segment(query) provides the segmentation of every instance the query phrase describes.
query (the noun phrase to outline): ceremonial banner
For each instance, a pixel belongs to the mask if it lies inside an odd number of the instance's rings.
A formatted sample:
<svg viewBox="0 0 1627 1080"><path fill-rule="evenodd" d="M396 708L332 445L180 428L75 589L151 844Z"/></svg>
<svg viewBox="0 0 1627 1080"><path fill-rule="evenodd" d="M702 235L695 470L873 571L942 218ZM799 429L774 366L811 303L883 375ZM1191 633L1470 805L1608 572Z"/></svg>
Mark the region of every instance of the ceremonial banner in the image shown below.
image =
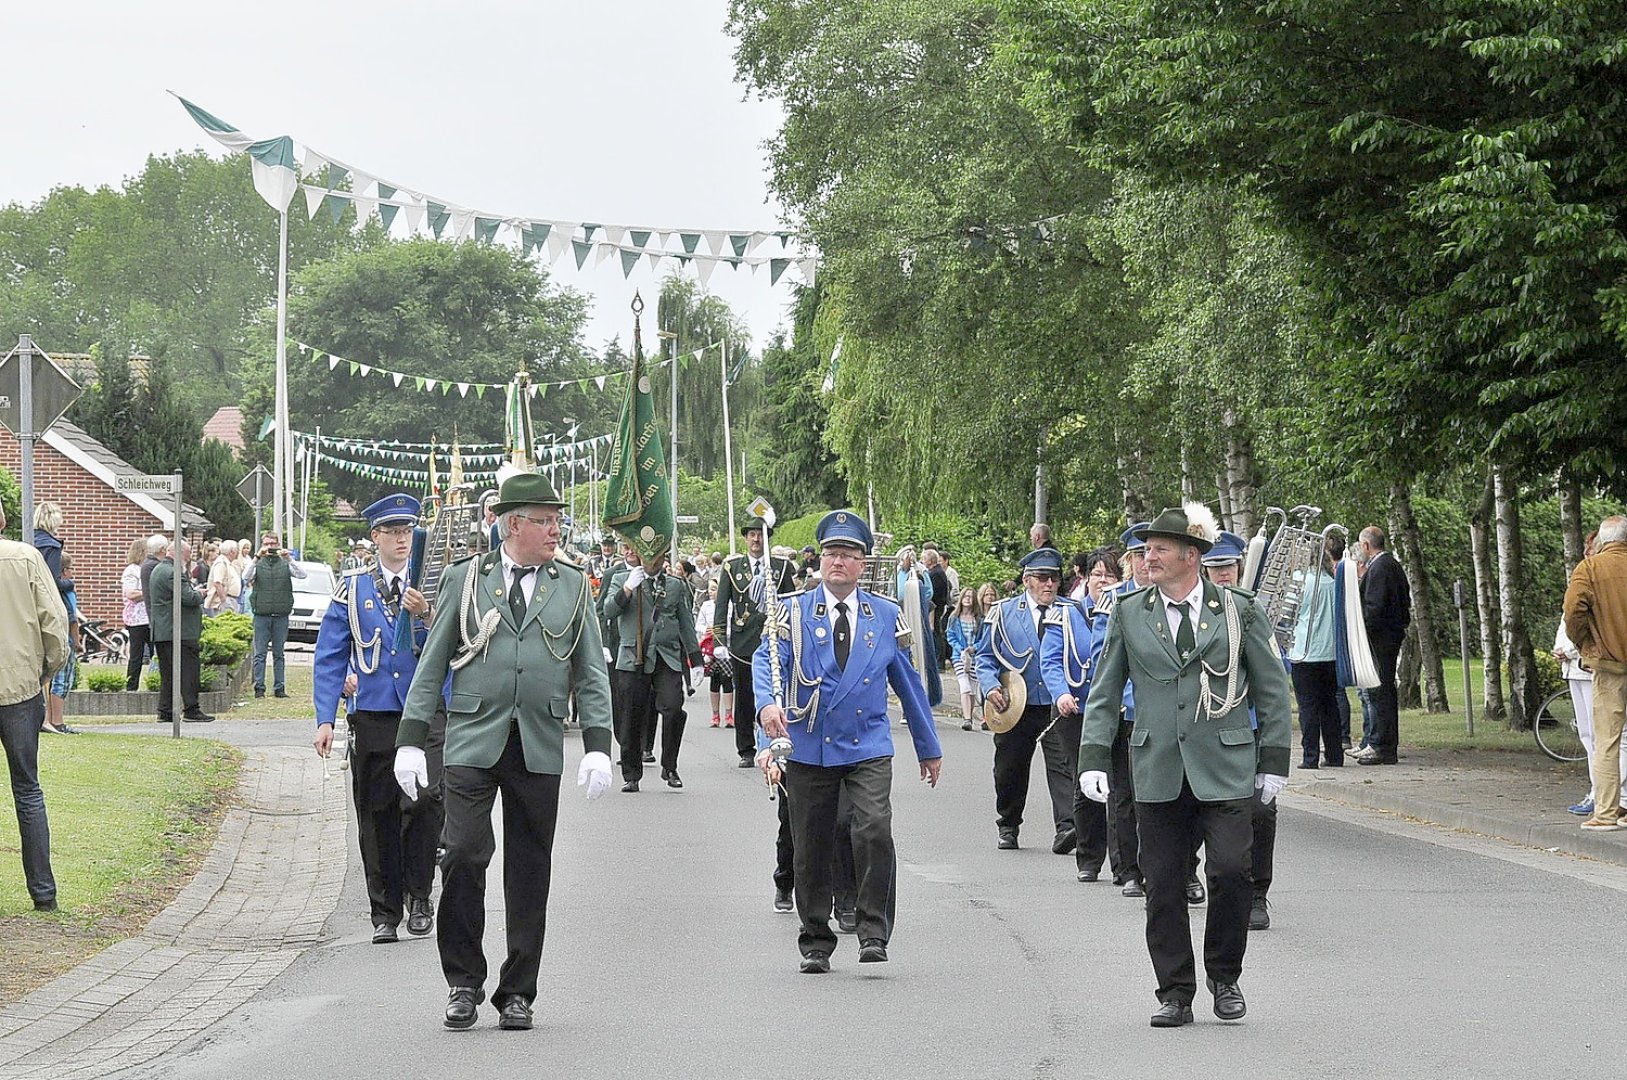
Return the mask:
<svg viewBox="0 0 1627 1080"><path fill-rule="evenodd" d="M646 562L669 551L674 529L673 509L649 379L645 369L640 337L635 323L633 366L611 453L606 492L605 524L637 550Z"/></svg>

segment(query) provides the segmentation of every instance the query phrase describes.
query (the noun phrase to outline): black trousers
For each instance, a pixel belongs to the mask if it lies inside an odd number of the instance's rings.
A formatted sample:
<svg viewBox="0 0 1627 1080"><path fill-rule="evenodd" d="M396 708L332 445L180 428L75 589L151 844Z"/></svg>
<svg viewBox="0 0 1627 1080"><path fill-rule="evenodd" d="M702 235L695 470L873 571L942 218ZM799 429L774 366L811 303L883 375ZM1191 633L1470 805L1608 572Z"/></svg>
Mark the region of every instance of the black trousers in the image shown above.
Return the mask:
<svg viewBox="0 0 1627 1080"><path fill-rule="evenodd" d="M1396 684L1396 672L1401 640L1389 641L1373 638L1371 645L1380 680L1379 686L1368 691L1374 707L1374 736L1371 744L1380 757L1395 758L1398 750L1398 698Z"/></svg>
<svg viewBox="0 0 1627 1080"><path fill-rule="evenodd" d="M1344 758L1337 701L1341 692L1337 684L1336 666L1334 662L1301 662L1291 664L1291 676L1297 702L1302 736L1302 760L1307 766L1318 763L1319 749L1323 760L1331 764L1342 764Z"/></svg>
<svg viewBox="0 0 1627 1080"><path fill-rule="evenodd" d="M846 789L842 787L838 796L835 845L832 872L834 907L837 912L851 912L855 910L857 885L852 838L852 808ZM776 866L772 877L776 889L793 891L796 879L794 865L795 844L792 836L788 794L782 790L777 797L779 826L776 842Z"/></svg>
<svg viewBox="0 0 1627 1080"><path fill-rule="evenodd" d="M125 626L128 637L128 651L126 673L126 691L140 691L142 673L147 661L150 644L150 624L133 624Z"/></svg>
<svg viewBox="0 0 1627 1080"><path fill-rule="evenodd" d="M1057 832L1073 828L1073 792L1078 787L1073 775L1077 768L1078 726L1074 728L1072 766L1064 745L1065 740L1052 723L1054 715L1050 704L1028 705L1017 724L1009 731L994 735L994 780L998 827L1017 828L1022 824L1028 791L1031 765L1036 745L1042 751L1052 810L1052 821Z"/></svg>
<svg viewBox="0 0 1627 1080"><path fill-rule="evenodd" d="M1107 857L1107 814L1105 805L1090 799L1083 794L1078 783L1078 762L1082 714L1066 717L1058 716L1053 729L1060 739L1063 752L1073 779L1071 786L1072 813L1070 826L1076 835L1075 857L1077 869L1083 871L1099 871Z"/></svg>
<svg viewBox="0 0 1627 1080"><path fill-rule="evenodd" d="M482 946L485 923L486 871L496 850L491 811L499 790L502 795L504 850L503 880L507 952L492 1000L498 1004L511 995L533 1002L544 941L560 783L558 774L540 774L527 771L518 729L513 727L502 755L490 769L452 765L444 768L445 817L441 899L438 915L438 945L445 979L450 987L483 988L488 970Z"/></svg>
<svg viewBox="0 0 1627 1080"><path fill-rule="evenodd" d="M751 658L742 659L730 656L734 674L734 694L735 742L737 752L742 759L749 760L754 759L756 754L755 735L757 705L753 683Z"/></svg>
<svg viewBox="0 0 1627 1080"><path fill-rule="evenodd" d="M1253 832L1251 847L1251 874L1254 896L1264 898L1267 894L1272 883L1274 860L1274 850L1277 831L1278 804L1275 799L1269 804L1262 802L1258 789L1252 801L1251 819Z"/></svg>
<svg viewBox="0 0 1627 1080"><path fill-rule="evenodd" d="M896 858L891 826L892 758L882 757L847 766L824 767L788 762L786 777L794 852L795 900L801 923L797 944L802 955L830 954L838 941L829 924L834 902L833 860L837 843L838 806L845 790L851 810L851 846L856 879L855 906L859 939L890 940L896 912Z"/></svg>
<svg viewBox="0 0 1627 1080"><path fill-rule="evenodd" d="M1253 798L1215 802L1199 802L1184 779L1179 797L1169 802L1138 802L1136 807L1141 866L1147 891L1146 940L1157 980L1157 998L1162 1002L1192 1002L1197 984L1185 888L1193 852L1199 842L1205 846L1208 887L1208 909L1204 940L1205 974L1220 983L1237 983L1242 971L1253 890L1250 863L1253 834Z"/></svg>
<svg viewBox="0 0 1627 1080"><path fill-rule="evenodd" d="M625 706L625 716L618 725L617 738L621 747L620 762L624 780L640 780L643 774L643 755L653 747L656 722L659 717L664 734L661 741L661 768L676 770L686 720L684 675L657 659L655 670L649 673L624 671L616 673L621 677L620 699Z"/></svg>
<svg viewBox="0 0 1627 1080"><path fill-rule="evenodd" d="M439 844L444 816L439 785L433 782L415 801L407 801L394 777L395 742L400 720L400 712L359 711L351 715L350 769L360 848L367 883L372 924L400 925L406 895L428 898L433 887L436 849ZM432 724L431 741L435 740L435 728ZM426 759L432 753L426 744Z"/></svg>
<svg viewBox="0 0 1627 1080"><path fill-rule="evenodd" d="M1129 734L1133 725L1128 721L1122 722L1111 746L1109 803L1105 806L1109 856L1115 883L1120 884L1132 879L1140 880L1142 876L1139 863L1133 779L1129 757Z"/></svg>
<svg viewBox="0 0 1627 1080"><path fill-rule="evenodd" d="M182 640L179 645L180 669L179 674L184 716L193 716L201 714L199 703L200 663L199 642ZM158 720L163 721L172 721L172 690L174 641L160 641L155 643L159 660L160 680L160 695L157 710Z"/></svg>

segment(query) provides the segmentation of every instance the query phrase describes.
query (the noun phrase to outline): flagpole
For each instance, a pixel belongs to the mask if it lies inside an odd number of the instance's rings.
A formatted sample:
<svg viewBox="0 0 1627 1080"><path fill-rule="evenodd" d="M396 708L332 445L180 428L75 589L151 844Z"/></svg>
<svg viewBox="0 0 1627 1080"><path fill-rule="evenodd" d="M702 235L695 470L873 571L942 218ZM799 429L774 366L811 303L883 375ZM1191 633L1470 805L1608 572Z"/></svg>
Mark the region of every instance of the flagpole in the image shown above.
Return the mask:
<svg viewBox="0 0 1627 1080"><path fill-rule="evenodd" d="M722 343L720 366L722 394L723 430L725 446L726 480L726 494L728 514L729 552L731 557L736 554L736 530L734 482L728 387L728 345L726 340Z"/></svg>
<svg viewBox="0 0 1627 1080"><path fill-rule="evenodd" d="M287 258L288 216L284 208L280 214L278 262L275 398L276 431L275 484L277 493L273 514L273 528L285 542L289 539L285 530L292 528L292 444L289 436L288 395L286 356Z"/></svg>

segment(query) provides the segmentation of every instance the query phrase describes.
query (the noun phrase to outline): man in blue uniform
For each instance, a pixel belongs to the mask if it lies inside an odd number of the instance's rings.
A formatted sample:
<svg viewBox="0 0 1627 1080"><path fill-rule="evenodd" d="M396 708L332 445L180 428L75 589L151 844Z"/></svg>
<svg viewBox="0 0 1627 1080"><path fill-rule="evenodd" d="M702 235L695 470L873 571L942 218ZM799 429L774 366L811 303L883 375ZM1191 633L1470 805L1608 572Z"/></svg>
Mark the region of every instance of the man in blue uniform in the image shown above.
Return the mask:
<svg viewBox="0 0 1627 1080"><path fill-rule="evenodd" d="M317 717L316 752L325 758L330 751L341 697L351 698L349 755L359 842L368 888L375 944L395 943L404 908L409 933L427 935L434 924L430 899L442 819L439 794L408 804L393 774L397 728L426 634L422 619L428 607L425 597L408 583L407 565L421 504L404 492L382 498L364 511L377 553L377 561L342 574L320 629L314 657L314 697ZM412 647L397 649L398 620L412 619Z"/></svg>
<svg viewBox="0 0 1627 1080"><path fill-rule="evenodd" d="M1026 689L1026 706L1013 727L994 735L994 779L999 850L1016 850L1028 793L1030 769L1036 744L1043 754L1055 829L1052 851L1058 854L1074 853L1077 843L1073 812L1079 721L1073 718L1068 739L1056 727L1051 693L1042 676L1040 658L1045 616L1056 604L1063 560L1055 548L1041 547L1029 552L1020 562L1024 591L995 605L987 615L985 630L978 642L976 658L977 673L984 696L997 712L1005 712L1009 703L1000 681L1003 671L1020 677Z"/></svg>
<svg viewBox="0 0 1627 1080"><path fill-rule="evenodd" d="M908 641L896 603L856 587L873 541L867 522L851 509L827 513L815 529L821 549L821 587L787 598L754 655L752 672L764 735L792 741L785 772L794 847L795 898L802 925L798 940L802 974L826 973L837 939L829 924L833 903L832 861L840 796L845 793L851 810L851 836L858 883L856 906L861 963L885 962L894 919L896 863L891 827L892 741L887 714L887 688L897 693L913 740L922 779L936 787L943 758L921 677L908 662Z"/></svg>

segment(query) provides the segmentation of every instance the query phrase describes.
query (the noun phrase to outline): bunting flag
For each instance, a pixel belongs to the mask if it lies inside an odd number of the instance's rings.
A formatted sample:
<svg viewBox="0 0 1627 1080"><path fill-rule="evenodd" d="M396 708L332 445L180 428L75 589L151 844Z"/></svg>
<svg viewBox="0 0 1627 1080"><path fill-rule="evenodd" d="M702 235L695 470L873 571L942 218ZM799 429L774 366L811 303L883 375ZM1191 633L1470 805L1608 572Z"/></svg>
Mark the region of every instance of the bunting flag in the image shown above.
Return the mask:
<svg viewBox="0 0 1627 1080"><path fill-rule="evenodd" d="M793 266L806 283L813 286L819 259L817 253L792 244L800 239L790 230L730 230L575 221L494 213L469 207L378 177L286 137L258 141L193 103L175 95L195 122L228 151L250 155L256 189L268 203L284 213L297 190L303 185L311 218L324 208L337 224L347 203L355 205L358 225L375 218L388 234L400 221L413 236L426 229L436 238L494 243L505 233L527 254L546 254L551 264L571 249L577 270L583 269L590 255L601 261L620 251L624 275L628 277L642 256L654 270L664 258L679 258L684 265L695 260L697 272L707 278L718 261L754 270L768 264L774 285ZM775 260L753 254L771 238L779 241ZM710 254L700 251L702 237ZM675 237L679 247L667 247Z"/></svg>
<svg viewBox="0 0 1627 1080"><path fill-rule="evenodd" d="M294 342L301 354L309 354L316 363L325 360L331 372L343 363L351 377L366 377L375 375L389 379L397 389L409 379L418 391L445 394L456 388L462 397L467 397L471 390L482 400L487 390L509 389L514 382L496 383L466 382L412 374L347 359L302 342ZM572 387L585 390L590 383L601 393L608 379L627 375L627 368L591 376L539 383L530 382L526 391L528 397L546 396L549 389ZM698 360L709 350L719 346L722 342L714 342L680 354L680 363L686 363L691 359ZM672 363L671 358L662 358L649 363L647 367L656 368Z"/></svg>
<svg viewBox="0 0 1627 1080"><path fill-rule="evenodd" d="M633 366L611 453L605 499L605 524L639 552L646 563L668 552L674 531L673 511L659 430L656 422L650 380L645 369L638 323L635 317Z"/></svg>
<svg viewBox="0 0 1627 1080"><path fill-rule="evenodd" d="M461 462L466 469L494 469L511 456L509 452L491 449L500 446L494 443L470 444L487 452L465 452L460 443L407 443L373 440L339 439L324 435L319 438L312 433L293 431L292 435L300 445L330 453L334 451L377 458L389 463L408 463L423 467L432 454L452 455L454 464ZM607 434L564 442L534 443L531 457L541 464L556 464L582 460L612 443L614 434Z"/></svg>

